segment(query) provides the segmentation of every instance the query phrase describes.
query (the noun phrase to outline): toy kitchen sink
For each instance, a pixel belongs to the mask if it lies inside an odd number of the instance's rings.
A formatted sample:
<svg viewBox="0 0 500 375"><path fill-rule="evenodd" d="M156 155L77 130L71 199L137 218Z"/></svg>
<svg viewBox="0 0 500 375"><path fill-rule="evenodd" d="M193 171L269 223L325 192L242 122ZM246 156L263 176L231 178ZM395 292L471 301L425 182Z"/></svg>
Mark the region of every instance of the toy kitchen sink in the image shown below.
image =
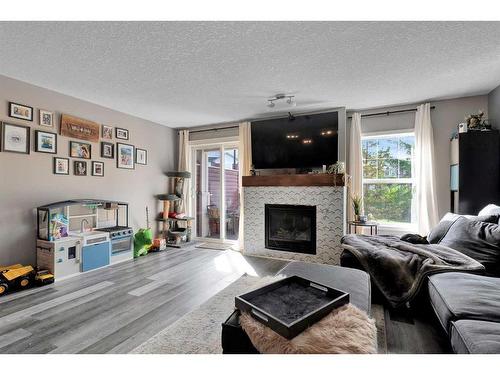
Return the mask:
<svg viewBox="0 0 500 375"><path fill-rule="evenodd" d="M123 202L86 199L57 202L37 208L38 227L37 236L37 265L41 268L48 269L54 276L56 281L80 273L103 267L116 262L133 258L132 240L133 232L128 225L128 204ZM117 242L114 235L113 228L121 228L122 234L126 232L130 240L120 242L119 256L115 256L117 252Z"/></svg>

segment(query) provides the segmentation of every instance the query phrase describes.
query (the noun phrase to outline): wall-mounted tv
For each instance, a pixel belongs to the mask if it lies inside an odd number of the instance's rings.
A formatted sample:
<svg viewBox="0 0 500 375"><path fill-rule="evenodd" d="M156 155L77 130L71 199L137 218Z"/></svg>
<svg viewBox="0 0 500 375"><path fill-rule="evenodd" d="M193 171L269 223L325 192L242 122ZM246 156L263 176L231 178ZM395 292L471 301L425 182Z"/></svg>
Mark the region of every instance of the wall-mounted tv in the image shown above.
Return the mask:
<svg viewBox="0 0 500 375"><path fill-rule="evenodd" d="M251 130L252 142L252 159L255 169L304 168L319 167L335 163L338 159L338 111L319 114L280 118L252 122Z"/></svg>

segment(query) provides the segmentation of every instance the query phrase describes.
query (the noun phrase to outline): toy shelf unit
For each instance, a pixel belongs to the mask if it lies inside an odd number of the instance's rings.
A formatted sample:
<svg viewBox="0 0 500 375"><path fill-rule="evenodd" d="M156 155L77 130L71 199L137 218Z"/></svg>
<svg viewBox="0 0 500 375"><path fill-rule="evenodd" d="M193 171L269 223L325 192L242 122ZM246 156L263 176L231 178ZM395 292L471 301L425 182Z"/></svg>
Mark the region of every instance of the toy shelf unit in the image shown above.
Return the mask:
<svg viewBox="0 0 500 375"><path fill-rule="evenodd" d="M81 199L57 202L37 207L37 267L48 269L54 276L58 280L83 272L103 267L116 262L133 258L132 242L133 232L128 225L128 203L113 201L93 199Z"/></svg>
<svg viewBox="0 0 500 375"><path fill-rule="evenodd" d="M184 211L184 198L183 191L185 180L191 177L191 172L167 172L166 175L169 179L169 190L174 190L175 194L163 194L157 195L157 199L162 202L162 212L160 212L156 220L159 222L159 233L167 240L167 246L181 248L190 243L192 239L192 225L194 218L186 215Z"/></svg>

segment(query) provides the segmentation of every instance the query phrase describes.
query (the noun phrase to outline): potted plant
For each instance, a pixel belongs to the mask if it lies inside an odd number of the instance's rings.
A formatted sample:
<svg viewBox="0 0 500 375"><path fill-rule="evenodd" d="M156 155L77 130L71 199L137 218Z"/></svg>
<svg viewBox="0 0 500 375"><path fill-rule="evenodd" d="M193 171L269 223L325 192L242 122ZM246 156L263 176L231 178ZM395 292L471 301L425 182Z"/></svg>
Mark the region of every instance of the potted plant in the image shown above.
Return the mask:
<svg viewBox="0 0 500 375"><path fill-rule="evenodd" d="M360 222L365 222L367 217L361 214L362 208L362 196L358 195L354 195L351 197L353 209L355 217L355 221Z"/></svg>

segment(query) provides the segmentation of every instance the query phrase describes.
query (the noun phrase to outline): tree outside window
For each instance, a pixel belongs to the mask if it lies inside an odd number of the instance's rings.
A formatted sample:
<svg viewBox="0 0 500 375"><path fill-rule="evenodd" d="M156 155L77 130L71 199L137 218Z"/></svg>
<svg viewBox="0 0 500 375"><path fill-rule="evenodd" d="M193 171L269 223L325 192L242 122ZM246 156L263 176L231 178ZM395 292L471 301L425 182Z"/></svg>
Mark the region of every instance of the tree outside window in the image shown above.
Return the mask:
<svg viewBox="0 0 500 375"><path fill-rule="evenodd" d="M416 222L414 203L413 155L415 139L412 133L378 136L367 136L362 138L364 211L370 220L374 220L389 226L407 226Z"/></svg>

